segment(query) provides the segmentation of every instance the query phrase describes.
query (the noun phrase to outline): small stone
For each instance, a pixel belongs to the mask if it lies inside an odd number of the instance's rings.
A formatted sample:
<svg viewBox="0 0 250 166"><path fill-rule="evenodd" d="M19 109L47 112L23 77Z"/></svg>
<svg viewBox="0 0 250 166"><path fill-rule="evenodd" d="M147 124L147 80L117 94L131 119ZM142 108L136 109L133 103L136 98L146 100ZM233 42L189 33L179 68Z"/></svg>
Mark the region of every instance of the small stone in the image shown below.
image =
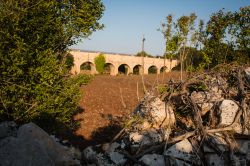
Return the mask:
<svg viewBox="0 0 250 166"><path fill-rule="evenodd" d="M226 141L222 135L218 133L216 133L213 135L208 136L208 140L212 142L221 152L224 152L228 150L228 145ZM205 150L204 148L204 152L206 149L208 153L210 148L211 150L213 150L209 147L208 146Z"/></svg>
<svg viewBox="0 0 250 166"><path fill-rule="evenodd" d="M112 152L109 154L111 161L112 159L112 163L113 162L117 165L121 165L126 164L124 163L128 160L124 157L125 156L117 152Z"/></svg>
<svg viewBox="0 0 250 166"><path fill-rule="evenodd" d="M222 90L220 90L218 86L214 86L210 89L212 90L208 93L210 93L210 97L209 102L218 102L223 100L224 98L222 96Z"/></svg>
<svg viewBox="0 0 250 166"><path fill-rule="evenodd" d="M133 132L129 134L129 138L130 142L140 143L143 139L143 135L139 134L141 133L135 132Z"/></svg>
<svg viewBox="0 0 250 166"><path fill-rule="evenodd" d="M148 131L147 132L150 138L152 143L156 143L164 141L163 140L162 135L157 132L156 130L152 129Z"/></svg>
<svg viewBox="0 0 250 166"><path fill-rule="evenodd" d="M250 130L247 128L246 127L244 131L243 132L243 128L241 124L237 123L234 125L233 131L239 134L248 135L250 135Z"/></svg>
<svg viewBox="0 0 250 166"><path fill-rule="evenodd" d="M152 166L165 166L164 156L163 155L153 154L148 154L144 155L142 158L141 157L139 161L140 161L147 165Z"/></svg>
<svg viewBox="0 0 250 166"><path fill-rule="evenodd" d="M107 150L107 154L108 153L114 152L119 146L120 148L120 144L116 142L112 143L111 143L108 148Z"/></svg>
<svg viewBox="0 0 250 166"><path fill-rule="evenodd" d="M211 103L221 101L223 100L222 93L222 91L217 87L219 86L213 86L211 89L211 91L207 92L200 91L198 92L195 91L191 93L191 97L193 101L197 104Z"/></svg>
<svg viewBox="0 0 250 166"><path fill-rule="evenodd" d="M219 108L221 113L220 116L221 122L220 120L220 125L231 125L234 121L236 115L239 108L239 106L234 101L230 100L223 100Z"/></svg>
<svg viewBox="0 0 250 166"><path fill-rule="evenodd" d="M192 166L192 165L184 161L176 159L177 158L169 158L169 165L172 166Z"/></svg>
<svg viewBox="0 0 250 166"><path fill-rule="evenodd" d="M90 146L86 148L83 150L83 155L86 160L93 161L94 160L96 155L97 155L95 151L94 151L92 146Z"/></svg>
<svg viewBox="0 0 250 166"><path fill-rule="evenodd" d="M246 154L245 155L248 153L250 153L250 140L238 140L240 139L236 140L238 147L237 145L238 151L239 152L242 154Z"/></svg>
<svg viewBox="0 0 250 166"><path fill-rule="evenodd" d="M221 166L225 165L225 164L224 160L220 158L217 154L206 154L205 156L207 165L210 166Z"/></svg>
<svg viewBox="0 0 250 166"><path fill-rule="evenodd" d="M202 115L204 115L209 111L211 110L214 104L212 103L202 103L204 104L199 104L200 108L201 106Z"/></svg>
<svg viewBox="0 0 250 166"><path fill-rule="evenodd" d="M141 125L141 130L147 130L151 128L151 124L147 121L144 121Z"/></svg>
<svg viewBox="0 0 250 166"><path fill-rule="evenodd" d="M190 142L186 139L184 140L179 142L175 144L165 151L164 154L166 156L168 156L180 159L185 160L196 163L196 164L201 162L200 161L197 157L198 156L194 154L194 151L192 146Z"/></svg>
<svg viewBox="0 0 250 166"><path fill-rule="evenodd" d="M205 92L197 92L195 91L191 93L191 98L196 104L200 104L204 102L206 98L206 96Z"/></svg>
<svg viewBox="0 0 250 166"><path fill-rule="evenodd" d="M127 146L126 145L122 139L121 145L121 149L123 149Z"/></svg>
<svg viewBox="0 0 250 166"><path fill-rule="evenodd" d="M110 147L110 143L106 143L102 144L101 148L104 152L108 151L109 147Z"/></svg>
<svg viewBox="0 0 250 166"><path fill-rule="evenodd" d="M129 138L130 142L132 142L136 144L146 145L151 143L150 138L144 135L137 132L133 132L135 133L130 133Z"/></svg>

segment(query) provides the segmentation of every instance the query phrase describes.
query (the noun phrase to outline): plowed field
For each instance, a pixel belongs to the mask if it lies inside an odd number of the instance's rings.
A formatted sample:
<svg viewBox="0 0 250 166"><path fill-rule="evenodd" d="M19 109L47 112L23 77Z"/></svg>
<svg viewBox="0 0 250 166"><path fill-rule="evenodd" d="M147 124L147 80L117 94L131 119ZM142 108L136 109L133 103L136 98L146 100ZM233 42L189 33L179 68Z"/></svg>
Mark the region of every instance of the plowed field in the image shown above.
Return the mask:
<svg viewBox="0 0 250 166"><path fill-rule="evenodd" d="M120 126L115 125L112 123L112 119L118 119L122 117L128 117L129 114L134 111L138 104L138 102L143 96L143 90L142 77L138 75L125 76L125 75L114 76L102 75L98 75L87 85L82 87L83 97L81 101L80 106L83 111L75 116L76 120L80 121L81 125L79 129L76 132L77 135L83 137L84 141L80 143L82 148L83 147L93 144L104 143L102 142L110 141L114 136L120 130ZM151 90L153 88L157 85L168 81L170 77L175 80L179 79L180 75L179 73L172 73L174 72L163 75L158 75L154 74L150 75L145 75L144 80L147 90Z"/></svg>

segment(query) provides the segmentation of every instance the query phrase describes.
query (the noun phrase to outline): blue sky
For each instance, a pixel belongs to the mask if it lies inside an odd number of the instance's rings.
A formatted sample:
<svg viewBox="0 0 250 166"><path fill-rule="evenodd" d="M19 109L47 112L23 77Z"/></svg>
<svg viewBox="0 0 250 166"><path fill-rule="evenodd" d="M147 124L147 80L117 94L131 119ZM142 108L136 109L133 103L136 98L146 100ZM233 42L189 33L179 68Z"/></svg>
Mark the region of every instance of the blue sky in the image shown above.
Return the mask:
<svg viewBox="0 0 250 166"><path fill-rule="evenodd" d="M164 44L164 39L161 33L157 30L168 14L173 14L175 18L195 12L199 19L202 19L206 22L211 14L223 8L227 11L236 11L241 7L250 5L250 0L103 0L105 7L104 15L100 21L106 26L103 30L95 32L91 35L89 39L83 39L83 41L72 47L76 49L98 51L113 52L120 53L135 54L141 50L142 40L142 36L144 35L146 39L145 44L145 51L150 54L155 55L163 55L165 47Z"/></svg>

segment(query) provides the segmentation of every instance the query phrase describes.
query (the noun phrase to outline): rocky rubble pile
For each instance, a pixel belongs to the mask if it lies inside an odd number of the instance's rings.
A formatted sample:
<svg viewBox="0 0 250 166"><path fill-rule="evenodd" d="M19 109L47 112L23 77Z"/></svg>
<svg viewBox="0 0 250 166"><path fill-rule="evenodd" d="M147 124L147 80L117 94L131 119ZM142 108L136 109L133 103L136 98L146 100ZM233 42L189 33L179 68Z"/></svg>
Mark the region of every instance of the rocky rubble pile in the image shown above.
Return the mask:
<svg viewBox="0 0 250 166"><path fill-rule="evenodd" d="M43 130L33 123L29 123L21 126L18 128L14 122L2 122L0 125L0 166L53 166L57 165L64 166L76 166L81 165L80 163L81 155L80 151L72 147L71 148L64 146L57 142L56 143L55 137L49 135Z"/></svg>
<svg viewBox="0 0 250 166"><path fill-rule="evenodd" d="M84 157L87 165L105 165L109 166L116 165L138 165L159 166L172 165L179 166L200 165L217 166L226 165L245 166L250 165L250 68L245 68L231 67L231 70L218 71L197 75L190 78L185 82L181 83L177 83L170 81L166 86L167 91L160 96L155 96L151 93L147 93L135 112L122 130L116 136L111 142L105 144L87 147L83 152Z"/></svg>

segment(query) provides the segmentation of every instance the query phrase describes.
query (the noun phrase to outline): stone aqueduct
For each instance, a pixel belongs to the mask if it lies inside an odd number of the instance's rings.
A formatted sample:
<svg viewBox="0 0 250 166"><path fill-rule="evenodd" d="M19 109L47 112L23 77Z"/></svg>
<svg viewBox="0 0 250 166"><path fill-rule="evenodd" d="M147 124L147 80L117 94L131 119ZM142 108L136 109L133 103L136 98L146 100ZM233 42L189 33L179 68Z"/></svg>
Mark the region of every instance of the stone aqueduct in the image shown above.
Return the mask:
<svg viewBox="0 0 250 166"><path fill-rule="evenodd" d="M116 75L120 73L129 74L142 74L143 70L145 75L153 72L158 74L162 72L168 72L170 69L170 60L166 59L165 62L165 66L164 63L164 59L158 58L154 58L144 57L144 58L126 54L105 53L99 52L86 51L76 50L72 50L71 49L70 54L72 54L74 58L74 65L71 72L74 74L77 74L81 72L81 66L86 64L90 67L88 69L91 74L96 74L97 72L95 66L94 60L96 56L97 56L101 53L104 54L105 58L106 58L106 62L105 66L109 71L108 73L111 75ZM176 60L172 60L172 68L177 65L177 61ZM144 70L142 69L143 63L144 61Z"/></svg>

